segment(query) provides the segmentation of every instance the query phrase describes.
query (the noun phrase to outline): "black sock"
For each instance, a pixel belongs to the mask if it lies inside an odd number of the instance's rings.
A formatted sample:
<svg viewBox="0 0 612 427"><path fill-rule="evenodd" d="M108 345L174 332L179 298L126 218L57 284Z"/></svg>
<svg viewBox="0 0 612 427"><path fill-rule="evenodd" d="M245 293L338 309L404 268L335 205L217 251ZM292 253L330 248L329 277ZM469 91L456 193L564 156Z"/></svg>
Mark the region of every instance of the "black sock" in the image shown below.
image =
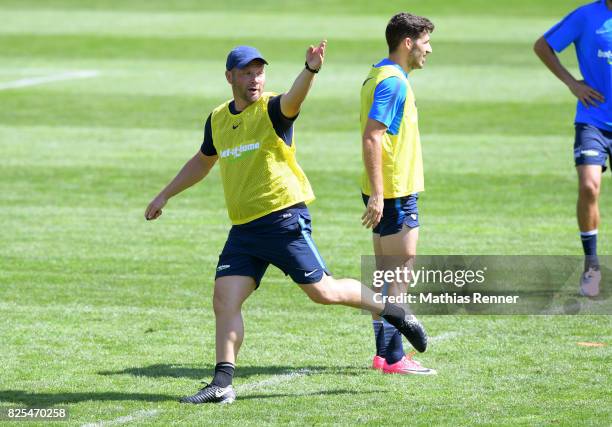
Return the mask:
<svg viewBox="0 0 612 427"><path fill-rule="evenodd" d="M387 302L386 301L384 309L379 315L383 318L389 323L397 328L402 324L405 318L406 314L403 308L398 305Z"/></svg>
<svg viewBox="0 0 612 427"><path fill-rule="evenodd" d="M233 377L235 368L234 364L227 362L221 362L216 364L215 368L214 377L211 384L216 385L223 388L228 386L232 384Z"/></svg>
<svg viewBox="0 0 612 427"><path fill-rule="evenodd" d="M374 332L376 349L376 355L381 357L385 357L385 336L383 326L383 320L372 320Z"/></svg>
<svg viewBox="0 0 612 427"><path fill-rule="evenodd" d="M584 265L584 272L588 271L590 268L599 269L599 261L597 255L597 229L594 230L580 233L583 248L585 256Z"/></svg>
<svg viewBox="0 0 612 427"><path fill-rule="evenodd" d="M400 332L394 326L387 322L384 322L385 348L385 358L389 365L397 362L402 359L405 355L404 348L403 350L402 336Z"/></svg>

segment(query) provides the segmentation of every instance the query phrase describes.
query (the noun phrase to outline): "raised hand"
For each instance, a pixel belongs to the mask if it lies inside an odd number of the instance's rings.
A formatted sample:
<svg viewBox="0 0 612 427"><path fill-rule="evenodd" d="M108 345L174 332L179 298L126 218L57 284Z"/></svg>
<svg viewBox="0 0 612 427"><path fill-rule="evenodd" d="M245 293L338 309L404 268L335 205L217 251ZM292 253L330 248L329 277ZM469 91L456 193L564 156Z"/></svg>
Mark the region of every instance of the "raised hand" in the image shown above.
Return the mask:
<svg viewBox="0 0 612 427"><path fill-rule="evenodd" d="M326 46L327 42L326 40L322 40L317 47L310 45L306 52L306 61L309 67L315 70L319 70L323 64L324 60Z"/></svg>

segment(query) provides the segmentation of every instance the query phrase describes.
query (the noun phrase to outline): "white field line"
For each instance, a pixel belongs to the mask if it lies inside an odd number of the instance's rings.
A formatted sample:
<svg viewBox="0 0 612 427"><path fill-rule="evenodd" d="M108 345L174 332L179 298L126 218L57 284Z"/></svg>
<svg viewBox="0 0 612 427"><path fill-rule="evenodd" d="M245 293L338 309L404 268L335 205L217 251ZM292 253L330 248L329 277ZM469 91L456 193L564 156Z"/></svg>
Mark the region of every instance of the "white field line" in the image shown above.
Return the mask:
<svg viewBox="0 0 612 427"><path fill-rule="evenodd" d="M243 384L235 388L237 392L241 393L257 389L264 386L276 385L294 380L294 379L309 375L313 372L308 369L301 369L293 371L256 382ZM161 412L158 410L151 410L147 411L139 411L129 415L121 417L108 421L102 421L95 423L83 424L82 427L99 427L123 424L158 415ZM430 339L430 341L437 342L456 337L462 335L457 332L447 332Z"/></svg>
<svg viewBox="0 0 612 427"><path fill-rule="evenodd" d="M83 424L82 427L97 427L118 425L125 424L131 422L140 420L158 415L161 412L158 410L142 410L133 413L129 415L120 417L113 420L107 421L100 421L95 423Z"/></svg>
<svg viewBox="0 0 612 427"><path fill-rule="evenodd" d="M274 376L270 378L263 380L251 383L244 384L235 388L237 392L243 392L248 391L259 388L263 386L276 385L281 383L290 381L297 378L308 375L312 373L309 369L301 369L299 370L293 371L283 374Z"/></svg>
<svg viewBox="0 0 612 427"><path fill-rule="evenodd" d="M98 76L100 73L94 70L82 70L80 71L73 71L38 77L25 78L5 83L0 83L0 90L14 89L43 84L60 81L88 78L92 78Z"/></svg>
<svg viewBox="0 0 612 427"><path fill-rule="evenodd" d="M308 375L312 372L307 369L301 369L296 371L292 371L285 374L277 375L267 379L251 383L244 384L236 387L236 392L244 392L253 390L264 386L275 385L295 379L304 376ZM120 417L109 421L100 421L93 423L84 424L80 427L99 427L119 425L142 420L151 417L159 415L162 412L159 410L140 410L129 415Z"/></svg>

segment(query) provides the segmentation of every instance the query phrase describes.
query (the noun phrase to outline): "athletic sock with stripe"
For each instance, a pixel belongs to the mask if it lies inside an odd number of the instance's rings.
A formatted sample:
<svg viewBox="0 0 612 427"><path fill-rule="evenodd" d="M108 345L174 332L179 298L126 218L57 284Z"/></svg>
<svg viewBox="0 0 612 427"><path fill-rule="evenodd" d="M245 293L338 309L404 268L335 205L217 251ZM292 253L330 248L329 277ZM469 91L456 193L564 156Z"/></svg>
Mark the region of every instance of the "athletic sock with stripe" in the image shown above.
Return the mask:
<svg viewBox="0 0 612 427"><path fill-rule="evenodd" d="M211 384L216 385L223 388L228 386L232 384L233 377L235 369L235 365L229 362L221 362L216 364L215 369L214 376Z"/></svg>
<svg viewBox="0 0 612 427"><path fill-rule="evenodd" d="M599 261L597 255L597 239L598 229L589 231L580 233L581 240L585 256L584 269L586 271L590 268L599 269Z"/></svg>

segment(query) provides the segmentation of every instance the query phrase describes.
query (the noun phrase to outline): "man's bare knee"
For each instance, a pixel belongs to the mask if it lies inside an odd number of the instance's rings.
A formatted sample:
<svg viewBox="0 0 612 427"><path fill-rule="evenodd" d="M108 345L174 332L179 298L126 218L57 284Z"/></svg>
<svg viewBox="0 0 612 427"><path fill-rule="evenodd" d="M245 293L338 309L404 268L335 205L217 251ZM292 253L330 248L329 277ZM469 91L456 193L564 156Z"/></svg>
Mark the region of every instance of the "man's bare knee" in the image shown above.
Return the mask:
<svg viewBox="0 0 612 427"><path fill-rule="evenodd" d="M314 302L318 304L327 305L333 304L334 303L334 299L330 293L326 290L318 290L314 292L309 294L310 299Z"/></svg>
<svg viewBox="0 0 612 427"><path fill-rule="evenodd" d="M318 304L327 305L336 304L339 302L337 297L337 293L334 284L333 279L327 278L323 284L323 281L315 284L309 285L304 285L304 290L312 301Z"/></svg>
<svg viewBox="0 0 612 427"><path fill-rule="evenodd" d="M252 293L255 288L255 283L253 279L249 277L236 276L232 277L229 276L216 279L213 298L213 308L216 316L225 315L232 313L240 312L242 304L247 297Z"/></svg>
<svg viewBox="0 0 612 427"><path fill-rule="evenodd" d="M581 198L591 201L597 200L599 195L600 187L599 183L593 180L587 180L580 183L579 190Z"/></svg>
<svg viewBox="0 0 612 427"><path fill-rule="evenodd" d="M227 297L223 292L215 291L213 297L213 306L214 312L216 316L232 311L236 308L231 303L230 298Z"/></svg>

